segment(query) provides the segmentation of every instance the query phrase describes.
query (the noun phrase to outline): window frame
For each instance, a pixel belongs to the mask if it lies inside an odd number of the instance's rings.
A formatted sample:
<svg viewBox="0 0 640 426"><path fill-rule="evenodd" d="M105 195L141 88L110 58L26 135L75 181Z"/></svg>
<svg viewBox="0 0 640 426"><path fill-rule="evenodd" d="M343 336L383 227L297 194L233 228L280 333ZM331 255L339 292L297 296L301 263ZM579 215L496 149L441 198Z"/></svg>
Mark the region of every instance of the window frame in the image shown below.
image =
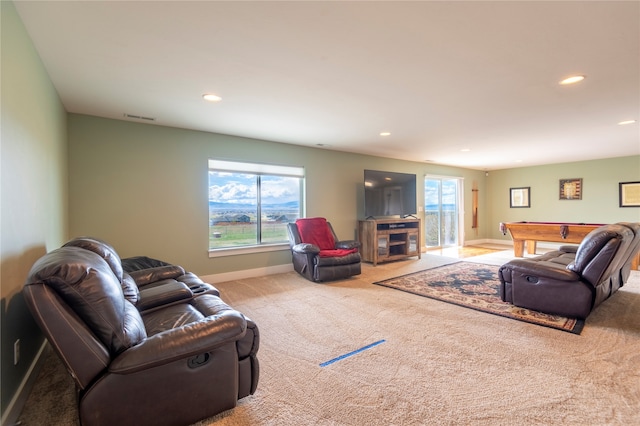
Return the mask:
<svg viewBox="0 0 640 426"><path fill-rule="evenodd" d="M300 179L299 186L299 217L304 217L305 211L305 171L304 167L230 160L212 158L208 160L207 188L209 188L209 173L213 171L256 175L256 210L257 214L256 231L256 243L236 246L214 248L208 247L209 258L215 257L276 251L282 250L289 247L289 241L275 242L260 242L262 229L262 219L261 215L262 207L260 182L262 176L277 177L291 177ZM210 244L211 223L210 213L208 210L208 244ZM209 205L209 189L207 195L207 205Z"/></svg>

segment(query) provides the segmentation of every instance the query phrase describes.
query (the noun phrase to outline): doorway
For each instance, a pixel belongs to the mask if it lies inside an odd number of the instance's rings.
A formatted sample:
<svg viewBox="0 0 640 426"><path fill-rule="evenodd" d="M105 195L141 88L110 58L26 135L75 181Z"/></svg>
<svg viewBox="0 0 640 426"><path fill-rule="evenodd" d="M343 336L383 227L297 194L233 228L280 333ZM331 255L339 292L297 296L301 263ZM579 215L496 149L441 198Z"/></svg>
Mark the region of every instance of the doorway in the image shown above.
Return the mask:
<svg viewBox="0 0 640 426"><path fill-rule="evenodd" d="M425 241L427 248L435 248L454 247L460 245L460 228L461 214L464 210L462 204L462 178L427 176L425 178L425 192L424 196L425 204Z"/></svg>

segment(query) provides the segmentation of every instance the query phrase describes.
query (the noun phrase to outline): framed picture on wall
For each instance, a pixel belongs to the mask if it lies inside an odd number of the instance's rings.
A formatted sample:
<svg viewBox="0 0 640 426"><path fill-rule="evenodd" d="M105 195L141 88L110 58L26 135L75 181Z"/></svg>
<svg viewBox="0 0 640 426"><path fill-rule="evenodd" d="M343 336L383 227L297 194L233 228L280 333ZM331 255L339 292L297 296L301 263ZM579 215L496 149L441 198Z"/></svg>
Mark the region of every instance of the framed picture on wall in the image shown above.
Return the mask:
<svg viewBox="0 0 640 426"><path fill-rule="evenodd" d="M510 208L530 208L530 187L520 187L518 188L510 188Z"/></svg>
<svg viewBox="0 0 640 426"><path fill-rule="evenodd" d="M640 182L619 182L619 199L620 207L640 207Z"/></svg>
<svg viewBox="0 0 640 426"><path fill-rule="evenodd" d="M560 179L559 184L559 200L582 200L582 191L583 187L582 182L582 178L575 178L571 179Z"/></svg>

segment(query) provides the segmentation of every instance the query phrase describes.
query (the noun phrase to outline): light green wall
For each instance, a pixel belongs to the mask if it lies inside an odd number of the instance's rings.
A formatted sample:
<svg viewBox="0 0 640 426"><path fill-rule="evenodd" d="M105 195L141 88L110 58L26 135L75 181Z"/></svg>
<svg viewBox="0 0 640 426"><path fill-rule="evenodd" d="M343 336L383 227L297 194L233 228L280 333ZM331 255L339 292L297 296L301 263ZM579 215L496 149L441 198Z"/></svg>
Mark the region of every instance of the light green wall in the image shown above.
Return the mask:
<svg viewBox="0 0 640 426"><path fill-rule="evenodd" d="M212 157L235 160L262 162L306 167L306 215L329 217L340 239L356 238L357 220L363 218L363 172L365 168L416 173L419 177L419 205L423 204L422 178L426 172L478 181L483 194L484 172L325 150L189 130L70 114L69 118L70 232L72 236L89 235L105 239L115 246L121 256L147 255L180 264L200 275L207 275L286 264L291 262L289 249L275 252L214 258L208 258L207 160ZM471 184L469 184L467 202L471 203ZM466 222L470 232L470 217Z"/></svg>
<svg viewBox="0 0 640 426"><path fill-rule="evenodd" d="M357 220L363 218L363 172L364 168L416 173L418 177L418 205L424 205L422 178L427 174L464 178L464 200L466 208L464 232L465 241L489 239L510 239L498 232L498 223L505 221L560 221L602 223L621 221L640 221L640 208L618 208L618 181L640 181L640 156L493 171L487 175L480 171L389 159L196 131L71 114L69 118L70 182L70 232L72 236L90 235L105 239L116 247L121 256L147 255L180 264L200 275L210 275L291 263L289 250L214 258L208 258L207 160L211 157L244 161L253 161L306 167L307 216L323 216L330 219L340 238L356 238ZM559 178L583 178L583 199L574 201L558 200ZM531 186L531 208L509 209L509 187ZM475 183L479 191L479 228L471 229L472 189Z"/></svg>
<svg viewBox="0 0 640 426"><path fill-rule="evenodd" d="M640 181L640 156L631 156L590 161L574 162L552 165L502 170L490 172L488 178L490 215L491 221L489 225L491 238L509 240L509 236L503 236L499 231L499 222L524 221L559 221L593 223L611 223L623 221L640 222L640 208L619 207L619 182ZM581 200L559 200L559 179L572 179L583 178L583 192ZM531 208L510 208L509 199L509 190L513 187L531 187Z"/></svg>
<svg viewBox="0 0 640 426"><path fill-rule="evenodd" d="M67 238L67 153L66 114L54 88L25 30L12 2L0 1L1 26L1 134L0 139L1 159L0 174L1 196L0 242L1 258L0 291L2 299L1 324L1 370L2 386L1 407L3 415L27 371L43 339L25 306L21 291L30 267L44 253L63 244ZM13 344L18 338L21 343L21 359L18 365L13 366Z"/></svg>

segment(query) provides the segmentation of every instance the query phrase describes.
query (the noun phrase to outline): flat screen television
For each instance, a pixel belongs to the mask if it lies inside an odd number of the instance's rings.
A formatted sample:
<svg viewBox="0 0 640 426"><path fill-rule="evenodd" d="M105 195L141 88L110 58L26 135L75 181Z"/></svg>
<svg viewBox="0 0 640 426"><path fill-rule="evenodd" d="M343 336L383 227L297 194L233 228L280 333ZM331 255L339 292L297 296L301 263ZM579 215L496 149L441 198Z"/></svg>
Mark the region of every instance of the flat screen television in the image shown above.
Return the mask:
<svg viewBox="0 0 640 426"><path fill-rule="evenodd" d="M416 175L414 174L369 170L364 170L364 184L365 218L375 217L394 216L398 215L403 217L417 214L416 185Z"/></svg>

